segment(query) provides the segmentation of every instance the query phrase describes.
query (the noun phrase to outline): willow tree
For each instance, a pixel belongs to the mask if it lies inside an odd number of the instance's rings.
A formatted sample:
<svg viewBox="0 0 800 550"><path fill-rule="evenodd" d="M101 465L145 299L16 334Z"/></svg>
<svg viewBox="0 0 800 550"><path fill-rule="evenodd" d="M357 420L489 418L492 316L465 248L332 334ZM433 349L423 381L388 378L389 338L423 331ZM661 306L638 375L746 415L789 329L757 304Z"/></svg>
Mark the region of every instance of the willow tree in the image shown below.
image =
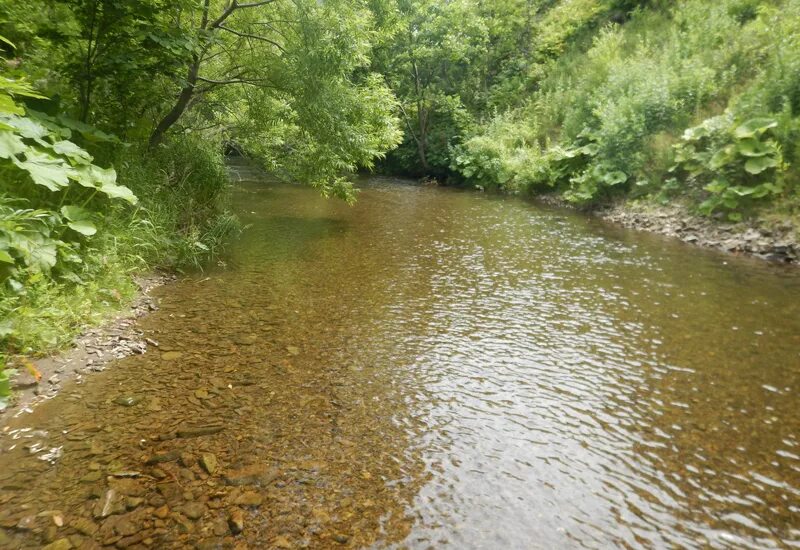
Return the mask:
<svg viewBox="0 0 800 550"><path fill-rule="evenodd" d="M265 155L279 151L284 157L281 164L292 177L299 177L322 188L323 192L351 198L351 187L339 176L371 164L372 160L397 144L400 136L393 97L381 78L367 71L372 40L377 36L370 12L354 0L265 0L249 2L204 0L202 6L184 14L182 24L191 26L196 45L186 64L185 77L176 91L174 103L164 112L149 138L150 147L157 147L171 128L188 117L192 125L220 125L228 136L248 144L250 150Z"/></svg>

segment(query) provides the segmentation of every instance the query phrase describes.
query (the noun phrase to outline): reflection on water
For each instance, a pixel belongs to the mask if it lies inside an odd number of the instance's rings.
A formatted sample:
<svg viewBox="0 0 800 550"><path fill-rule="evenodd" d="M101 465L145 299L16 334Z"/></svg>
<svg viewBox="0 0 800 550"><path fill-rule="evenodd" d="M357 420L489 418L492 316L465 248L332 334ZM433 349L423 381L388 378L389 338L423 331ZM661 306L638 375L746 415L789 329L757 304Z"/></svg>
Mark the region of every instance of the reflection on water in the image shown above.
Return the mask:
<svg viewBox="0 0 800 550"><path fill-rule="evenodd" d="M144 321L144 327L162 346L70 389L22 421L36 430L5 438L0 463L0 546L30 545L71 536L73 544L227 547L246 541L253 547L567 548L648 547L799 547L800 535L800 272L725 256L514 200L372 179L353 208L317 197L312 189L259 182L241 184L235 203L249 229L230 251L226 267L186 279L162 290L162 310ZM234 538L231 513L244 511L244 531ZM58 527L44 511L61 511L65 524ZM219 464L210 473L202 459L210 454ZM185 438L197 426L214 433ZM111 489L131 500L107 499ZM120 397L134 397L134 406L122 406Z"/></svg>

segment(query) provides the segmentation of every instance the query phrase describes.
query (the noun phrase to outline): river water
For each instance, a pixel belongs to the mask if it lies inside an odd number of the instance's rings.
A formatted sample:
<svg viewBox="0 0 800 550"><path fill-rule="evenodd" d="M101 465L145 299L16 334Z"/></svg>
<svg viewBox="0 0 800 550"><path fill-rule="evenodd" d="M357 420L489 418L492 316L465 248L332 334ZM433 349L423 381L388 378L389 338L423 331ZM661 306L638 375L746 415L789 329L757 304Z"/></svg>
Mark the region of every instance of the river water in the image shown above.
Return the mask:
<svg viewBox="0 0 800 550"><path fill-rule="evenodd" d="M245 180L234 191L234 206L247 228L219 264L160 290L161 309L140 323L158 346L70 387L16 422L0 442L0 547L36 547L49 541L68 547L331 548L774 548L800 547L800 271L709 251L518 200L375 178L365 181L355 207L320 198L311 188Z"/></svg>

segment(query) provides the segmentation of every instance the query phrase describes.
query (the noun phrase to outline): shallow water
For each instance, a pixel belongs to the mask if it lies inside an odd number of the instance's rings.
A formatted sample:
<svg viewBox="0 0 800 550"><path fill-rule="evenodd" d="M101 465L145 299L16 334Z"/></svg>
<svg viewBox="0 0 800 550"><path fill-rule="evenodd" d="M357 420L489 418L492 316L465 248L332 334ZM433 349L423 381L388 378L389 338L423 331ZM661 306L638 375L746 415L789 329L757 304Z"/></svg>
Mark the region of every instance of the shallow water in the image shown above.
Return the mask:
<svg viewBox="0 0 800 550"><path fill-rule="evenodd" d="M74 545L113 544L122 547L377 547L417 548L800 547L800 271L700 249L517 200L375 178L365 182L356 207L319 198L312 189L265 182L241 182L235 193L235 207L248 227L221 265L160 290L162 309L141 322L148 335L161 345L67 389L23 419L0 442L0 547L31 547L66 537ZM234 537L228 521L241 510L244 531ZM186 429L201 426L215 432L187 438ZM204 455L216 458L216 469L197 463Z"/></svg>

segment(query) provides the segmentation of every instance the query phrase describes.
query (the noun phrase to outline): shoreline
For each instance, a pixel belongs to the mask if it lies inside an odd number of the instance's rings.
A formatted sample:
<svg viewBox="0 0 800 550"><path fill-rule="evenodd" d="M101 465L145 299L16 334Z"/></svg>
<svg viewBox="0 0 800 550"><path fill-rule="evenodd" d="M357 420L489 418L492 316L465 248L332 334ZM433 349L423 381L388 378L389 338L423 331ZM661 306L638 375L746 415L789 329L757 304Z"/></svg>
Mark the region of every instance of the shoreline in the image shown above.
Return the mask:
<svg viewBox="0 0 800 550"><path fill-rule="evenodd" d="M138 319L160 308L151 293L156 289L171 283L177 279L177 275L164 273L153 273L133 279L140 290L132 302L97 326L86 327L73 341L70 348L39 358L32 359L21 357L13 357L8 367L17 369L17 374L11 378L12 399L7 408L0 413L0 429L7 430L12 420L32 411L37 405L57 395L67 382L81 383L84 377L104 370L114 361L131 355L145 353L149 346L158 347L158 343L144 336L143 332L136 327ZM41 375L38 381L24 365L24 361L33 366Z"/></svg>
<svg viewBox="0 0 800 550"><path fill-rule="evenodd" d="M623 227L663 235L696 246L713 249L735 255L744 255L776 263L800 266L800 230L790 221L772 221L757 219L733 223L722 223L713 219L692 214L686 206L676 203L668 206L630 201L623 201L586 208L577 207L554 195L540 195L532 198L535 202L548 206L564 208L580 212Z"/></svg>

